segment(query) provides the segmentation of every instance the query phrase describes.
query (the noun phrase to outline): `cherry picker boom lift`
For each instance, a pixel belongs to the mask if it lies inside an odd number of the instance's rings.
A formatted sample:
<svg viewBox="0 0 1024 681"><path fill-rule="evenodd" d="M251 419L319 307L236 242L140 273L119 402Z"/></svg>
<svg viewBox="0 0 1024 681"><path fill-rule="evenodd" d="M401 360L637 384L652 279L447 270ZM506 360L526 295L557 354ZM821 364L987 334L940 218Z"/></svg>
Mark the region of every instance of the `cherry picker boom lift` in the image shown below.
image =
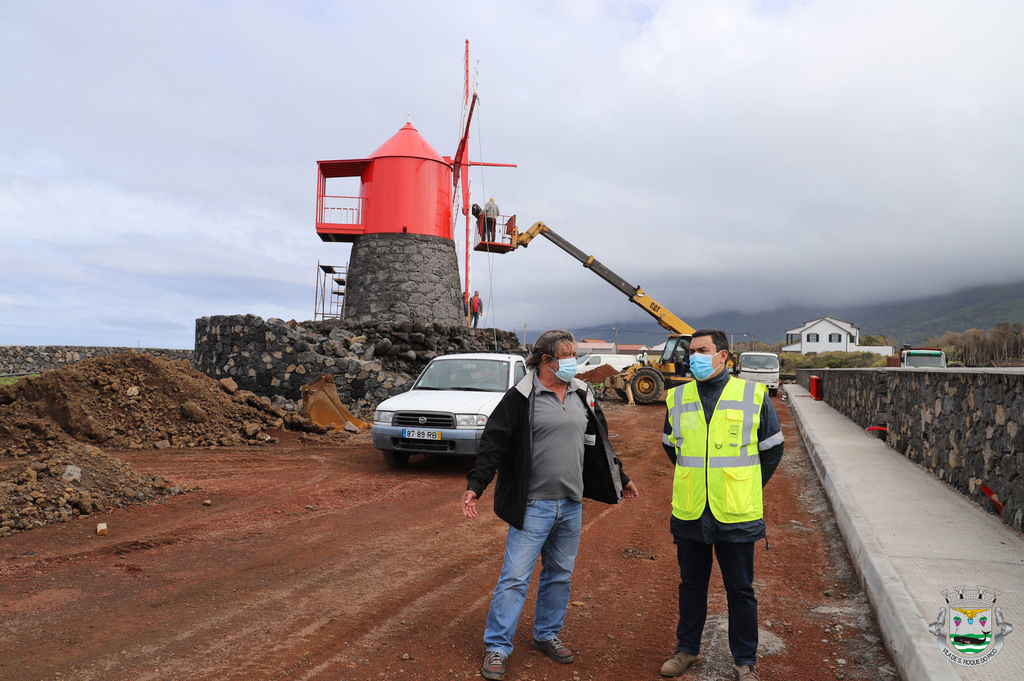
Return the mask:
<svg viewBox="0 0 1024 681"><path fill-rule="evenodd" d="M694 328L647 295L639 286L634 286L613 272L592 256L585 253L541 222L537 222L524 232L513 231L511 248L526 247L536 236L543 236L602 278L655 318L658 324L670 332L663 351L659 358L650 360L644 365L637 363L604 382L632 405L634 401L646 404L658 401L664 390L694 379L689 372L688 348Z"/></svg>

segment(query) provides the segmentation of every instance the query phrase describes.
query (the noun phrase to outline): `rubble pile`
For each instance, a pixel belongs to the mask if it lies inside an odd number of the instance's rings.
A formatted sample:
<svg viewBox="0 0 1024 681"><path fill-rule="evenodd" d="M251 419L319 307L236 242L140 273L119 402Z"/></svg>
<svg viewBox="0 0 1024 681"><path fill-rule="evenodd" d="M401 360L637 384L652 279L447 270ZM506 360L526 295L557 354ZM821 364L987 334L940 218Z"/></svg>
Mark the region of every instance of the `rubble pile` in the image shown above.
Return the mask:
<svg viewBox="0 0 1024 681"><path fill-rule="evenodd" d="M77 441L113 449L175 448L219 445L257 444L265 440L264 428L307 427L300 416L283 412L264 399L246 391L229 392L230 388L191 368L188 362L126 352L84 361L0 388L0 456L22 456Z"/></svg>
<svg viewBox="0 0 1024 681"><path fill-rule="evenodd" d="M187 363L128 351L85 361L0 387L0 535L79 515L149 501L177 489L161 477L149 478L138 475L125 462L98 449L164 449L218 445L263 444L273 439L264 430L285 428L321 432L320 428L299 415L274 408L266 399L221 383L197 371Z"/></svg>
<svg viewBox="0 0 1024 681"><path fill-rule="evenodd" d="M160 476L142 476L123 461L93 446L81 443L72 443L65 449L52 450L37 457L7 463L0 473L0 537L54 522L63 522L79 515L86 515L153 501L166 494L178 494L183 491Z"/></svg>

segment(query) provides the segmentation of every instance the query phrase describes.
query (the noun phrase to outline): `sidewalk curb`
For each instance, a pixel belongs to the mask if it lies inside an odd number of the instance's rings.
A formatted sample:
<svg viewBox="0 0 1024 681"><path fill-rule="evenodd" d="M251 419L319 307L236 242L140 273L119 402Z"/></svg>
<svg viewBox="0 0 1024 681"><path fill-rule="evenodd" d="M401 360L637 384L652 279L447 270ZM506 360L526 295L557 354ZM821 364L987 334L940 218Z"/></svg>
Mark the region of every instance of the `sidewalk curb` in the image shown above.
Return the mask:
<svg viewBox="0 0 1024 681"><path fill-rule="evenodd" d="M886 646L903 681L960 681L961 677L938 652L933 637L927 633L928 624L917 615L917 605L905 588L876 538L866 530L871 525L863 521L863 514L834 463L834 457L826 448L812 425L808 423L806 411L812 408L832 409L825 403L812 403L806 389L796 385L786 385L790 410L819 479L824 488L855 569L878 621ZM868 440L871 446L886 447L880 440Z"/></svg>

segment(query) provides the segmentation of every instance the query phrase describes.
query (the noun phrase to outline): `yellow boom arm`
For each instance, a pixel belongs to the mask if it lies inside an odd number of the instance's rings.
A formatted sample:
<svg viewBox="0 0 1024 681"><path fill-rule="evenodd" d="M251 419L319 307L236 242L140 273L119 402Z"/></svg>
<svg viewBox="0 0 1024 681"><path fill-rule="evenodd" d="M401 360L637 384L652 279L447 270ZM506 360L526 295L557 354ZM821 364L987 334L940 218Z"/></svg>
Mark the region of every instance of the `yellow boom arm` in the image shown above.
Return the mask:
<svg viewBox="0 0 1024 681"><path fill-rule="evenodd" d="M585 268L589 269L612 285L656 319L660 326L672 332L683 334L691 334L695 329L648 296L639 286L632 285L606 267L591 255L587 255L548 227L542 222L538 221L523 233L516 232L514 236L513 247L526 246L538 235L542 235L583 264Z"/></svg>

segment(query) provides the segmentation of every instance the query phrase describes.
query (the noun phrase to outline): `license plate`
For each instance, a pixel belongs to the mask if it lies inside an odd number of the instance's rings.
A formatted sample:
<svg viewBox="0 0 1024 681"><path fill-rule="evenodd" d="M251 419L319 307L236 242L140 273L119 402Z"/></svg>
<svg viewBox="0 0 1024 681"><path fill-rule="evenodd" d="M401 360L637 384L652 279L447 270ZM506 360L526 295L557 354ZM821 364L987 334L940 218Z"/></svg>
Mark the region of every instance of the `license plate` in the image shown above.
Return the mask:
<svg viewBox="0 0 1024 681"><path fill-rule="evenodd" d="M432 430L410 429L403 429L402 434L403 438L411 439L434 440L441 440L441 435L440 431Z"/></svg>

